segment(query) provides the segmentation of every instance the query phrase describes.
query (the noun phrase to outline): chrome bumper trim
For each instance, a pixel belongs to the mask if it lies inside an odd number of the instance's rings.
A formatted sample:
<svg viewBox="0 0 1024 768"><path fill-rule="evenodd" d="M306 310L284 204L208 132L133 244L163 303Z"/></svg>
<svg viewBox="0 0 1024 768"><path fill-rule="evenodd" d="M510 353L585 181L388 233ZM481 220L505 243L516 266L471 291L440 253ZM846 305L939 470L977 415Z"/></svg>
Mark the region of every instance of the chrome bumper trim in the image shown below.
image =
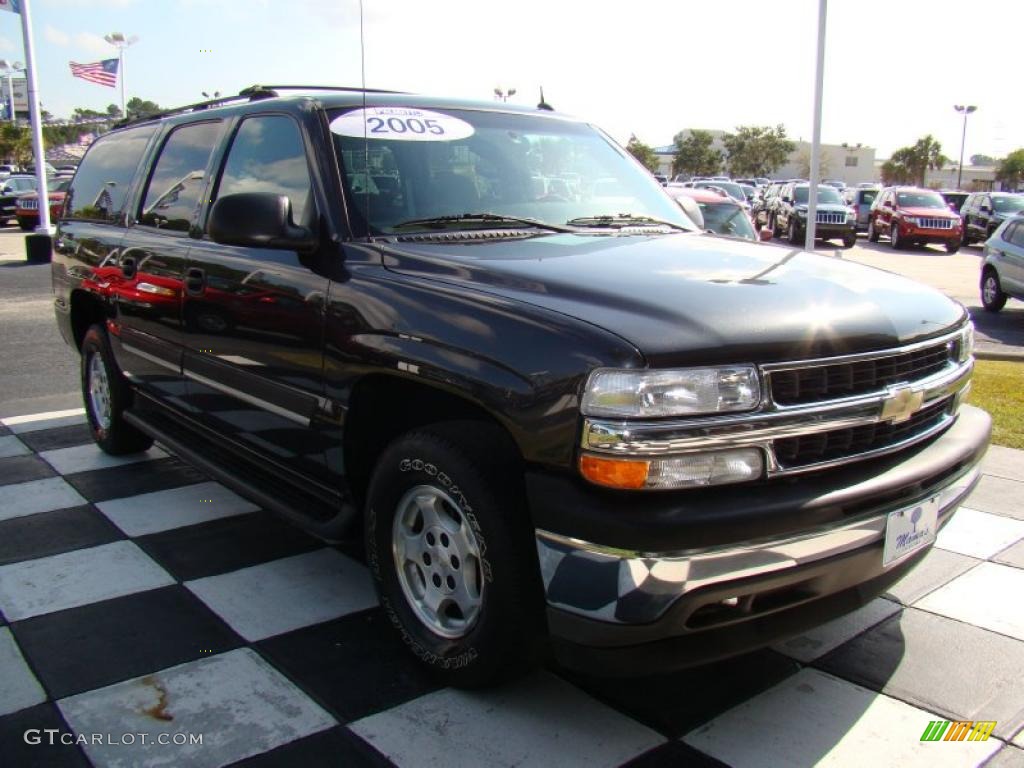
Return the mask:
<svg viewBox="0 0 1024 768"><path fill-rule="evenodd" d="M537 529L535 534L543 583L549 605L589 618L621 624L655 621L678 599L695 590L752 576L781 572L874 544L884 538L888 511L838 526L808 532L786 538L754 541L723 547L663 553L649 553L617 549ZM981 469L974 467L931 495L939 497L939 524L945 522L977 480Z"/></svg>

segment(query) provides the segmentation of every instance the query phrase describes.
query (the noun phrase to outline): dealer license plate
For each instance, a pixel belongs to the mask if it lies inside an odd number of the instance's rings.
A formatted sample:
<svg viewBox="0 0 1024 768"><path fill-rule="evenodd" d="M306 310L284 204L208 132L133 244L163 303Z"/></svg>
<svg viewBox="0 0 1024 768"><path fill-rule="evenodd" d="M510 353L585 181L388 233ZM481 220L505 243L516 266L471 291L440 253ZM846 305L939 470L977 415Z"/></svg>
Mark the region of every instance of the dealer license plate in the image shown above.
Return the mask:
<svg viewBox="0 0 1024 768"><path fill-rule="evenodd" d="M938 497L933 497L913 506L889 513L886 526L883 556L883 567L887 567L900 561L910 554L934 542L936 536L939 505Z"/></svg>

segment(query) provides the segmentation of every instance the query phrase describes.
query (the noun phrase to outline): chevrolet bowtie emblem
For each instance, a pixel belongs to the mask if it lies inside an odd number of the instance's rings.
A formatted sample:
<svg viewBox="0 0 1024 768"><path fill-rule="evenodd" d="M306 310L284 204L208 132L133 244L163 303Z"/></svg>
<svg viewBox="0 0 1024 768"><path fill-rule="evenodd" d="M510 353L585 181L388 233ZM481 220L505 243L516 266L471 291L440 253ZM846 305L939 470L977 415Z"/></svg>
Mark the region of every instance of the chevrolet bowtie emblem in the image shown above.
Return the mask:
<svg viewBox="0 0 1024 768"><path fill-rule="evenodd" d="M922 406L925 394L921 391L914 392L909 386L889 387L887 397L883 404L880 420L890 422L895 424L904 422L911 418Z"/></svg>

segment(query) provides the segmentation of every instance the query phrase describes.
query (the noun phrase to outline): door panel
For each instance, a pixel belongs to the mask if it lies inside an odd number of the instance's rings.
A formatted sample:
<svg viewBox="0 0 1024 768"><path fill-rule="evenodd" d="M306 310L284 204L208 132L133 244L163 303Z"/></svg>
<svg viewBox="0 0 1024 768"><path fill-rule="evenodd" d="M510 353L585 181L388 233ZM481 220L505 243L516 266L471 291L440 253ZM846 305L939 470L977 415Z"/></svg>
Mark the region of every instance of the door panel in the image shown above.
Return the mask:
<svg viewBox="0 0 1024 768"><path fill-rule="evenodd" d="M317 418L323 402L323 369L322 346L325 299L330 281L306 266L322 253L305 259L293 250L229 246L206 239L196 242L190 254L183 297L183 318L185 329L185 369L189 406L203 413L203 422L241 445L293 471L324 480L330 478L325 459L326 440ZM287 196L295 225L317 227L318 221L303 134L299 124L289 116L272 114L248 116L239 124L225 158L212 200L240 192L257 192Z"/></svg>

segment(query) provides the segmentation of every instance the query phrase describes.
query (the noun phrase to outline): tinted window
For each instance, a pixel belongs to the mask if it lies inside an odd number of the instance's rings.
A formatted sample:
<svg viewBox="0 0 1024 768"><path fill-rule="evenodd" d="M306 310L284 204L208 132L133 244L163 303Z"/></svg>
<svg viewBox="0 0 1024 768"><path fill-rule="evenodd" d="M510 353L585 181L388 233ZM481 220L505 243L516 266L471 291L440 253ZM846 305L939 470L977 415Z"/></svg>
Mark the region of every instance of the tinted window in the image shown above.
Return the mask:
<svg viewBox="0 0 1024 768"><path fill-rule="evenodd" d="M897 195L897 204L901 207L942 208L946 208L947 206L944 200L938 193L916 192L899 192Z"/></svg>
<svg viewBox="0 0 1024 768"><path fill-rule="evenodd" d="M221 127L220 123L210 122L185 125L174 130L164 145L148 184L139 219L140 224L178 231L188 231L194 211L205 188L205 172Z"/></svg>
<svg viewBox="0 0 1024 768"><path fill-rule="evenodd" d="M749 220L741 207L735 204L725 202L721 203L699 203L703 215L705 228L719 234L755 240L757 236Z"/></svg>
<svg viewBox="0 0 1024 768"><path fill-rule="evenodd" d="M1007 212L1024 210L1024 196L1001 196L993 198L995 211L1002 212Z"/></svg>
<svg viewBox="0 0 1024 768"><path fill-rule="evenodd" d="M116 218L124 209L129 186L135 174L146 147L156 129L156 125L147 125L108 134L97 139L91 146L79 166L68 192L65 215L70 218L110 221Z"/></svg>
<svg viewBox="0 0 1024 768"><path fill-rule="evenodd" d="M242 192L261 192L287 196L291 200L293 222L300 223L306 221L308 212L312 210L312 187L302 138L297 124L286 116L262 116L247 119L242 123L232 143L218 186L217 197Z"/></svg>
<svg viewBox="0 0 1024 768"><path fill-rule="evenodd" d="M1010 223L1002 235L1002 239L1007 242L1020 247L1024 247L1024 223L1018 222Z"/></svg>
<svg viewBox="0 0 1024 768"><path fill-rule="evenodd" d="M861 203L865 205L871 205L874 201L878 194L878 190L868 190L866 191L861 191L857 194L859 194Z"/></svg>
<svg viewBox="0 0 1024 768"><path fill-rule="evenodd" d="M834 187L822 185L818 187L818 202L830 204L843 202L838 192ZM795 202L800 203L807 203L809 198L809 187L802 186L795 188Z"/></svg>

